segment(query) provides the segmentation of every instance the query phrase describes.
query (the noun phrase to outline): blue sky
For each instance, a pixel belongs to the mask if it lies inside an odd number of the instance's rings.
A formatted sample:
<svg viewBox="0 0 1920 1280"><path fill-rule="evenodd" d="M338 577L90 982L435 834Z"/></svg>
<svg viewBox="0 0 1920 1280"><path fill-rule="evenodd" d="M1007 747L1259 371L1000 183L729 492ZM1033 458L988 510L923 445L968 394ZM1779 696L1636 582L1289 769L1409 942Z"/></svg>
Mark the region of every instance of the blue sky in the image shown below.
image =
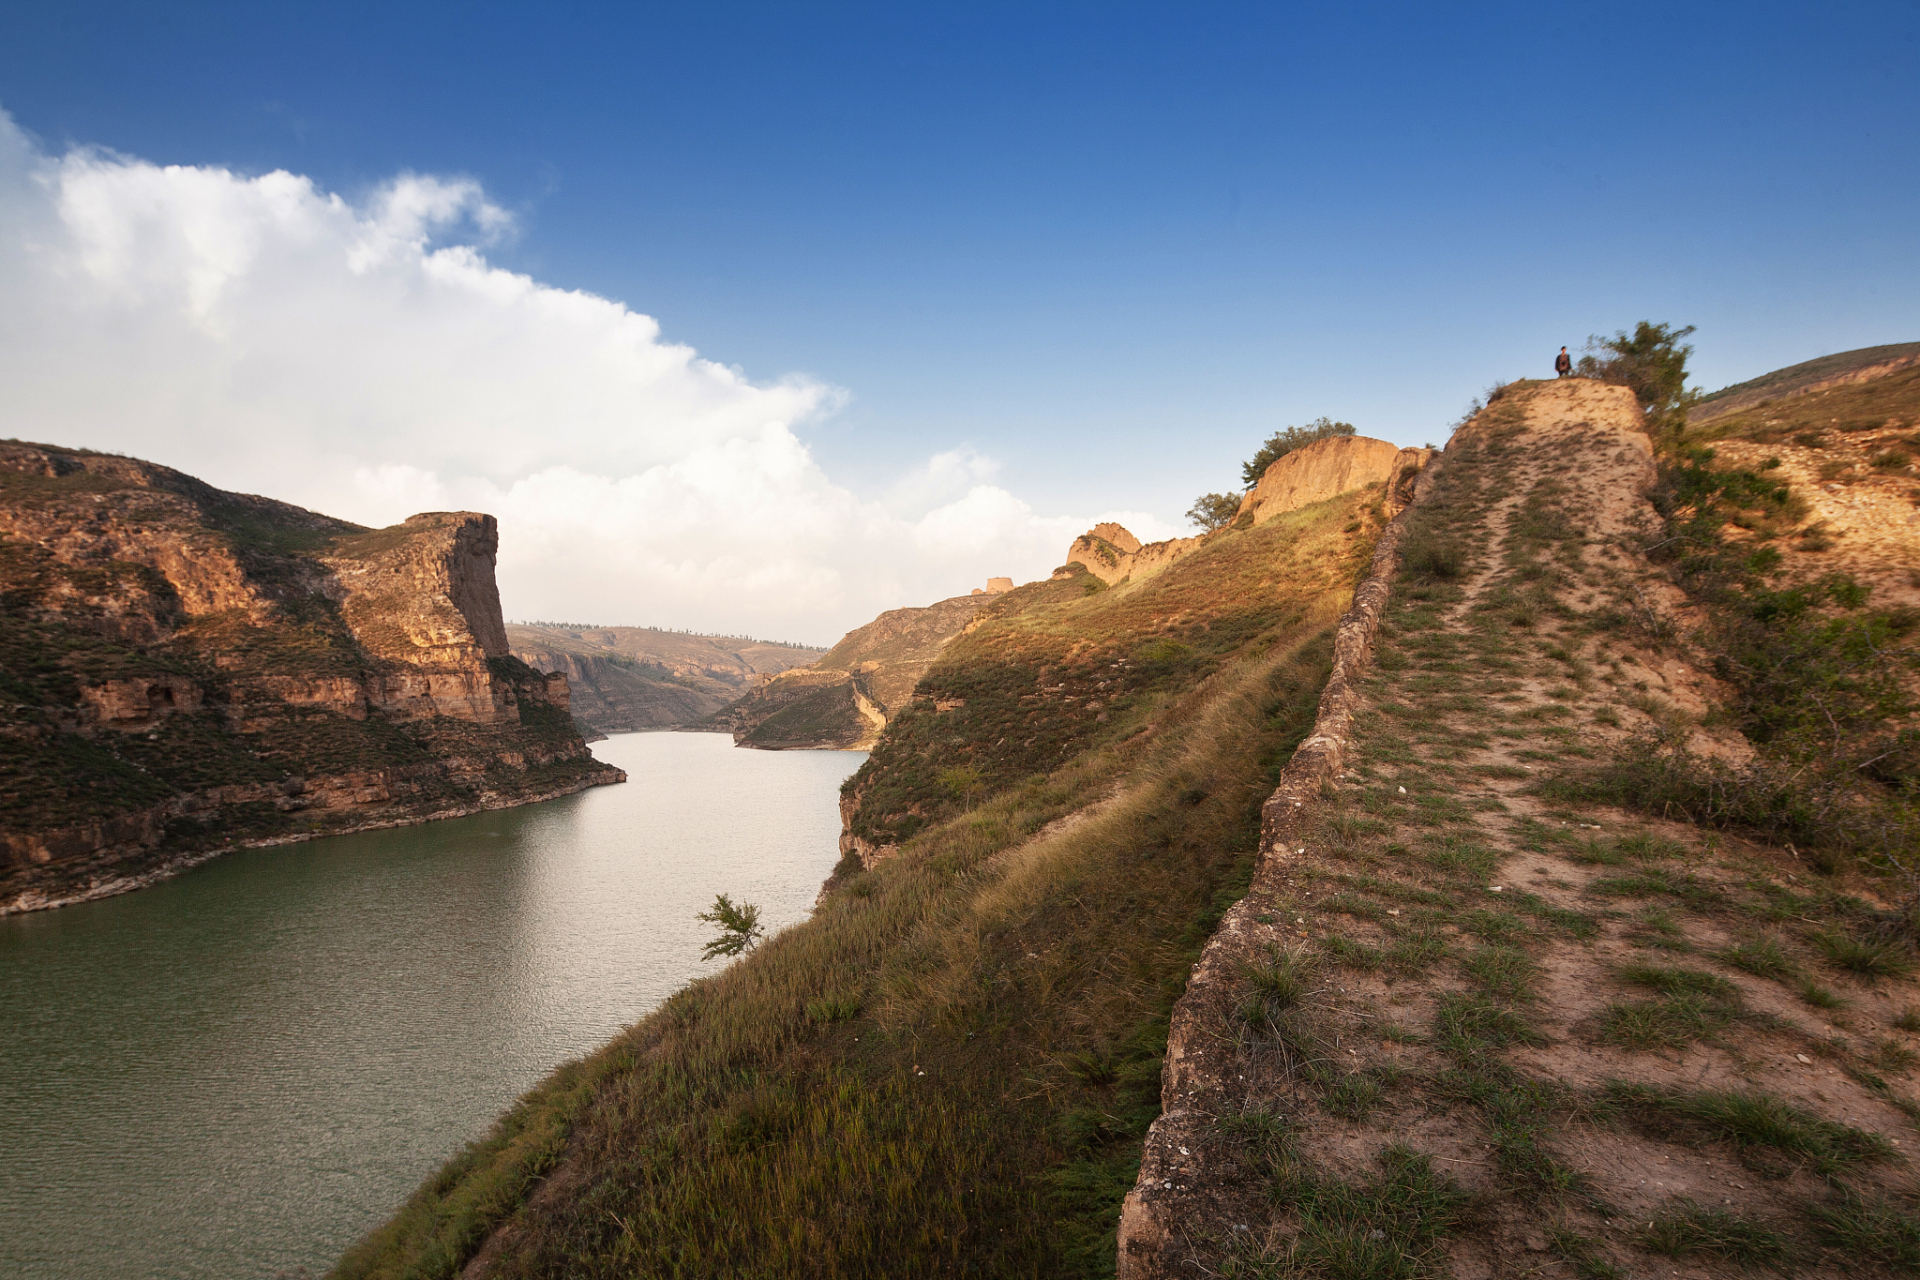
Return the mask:
<svg viewBox="0 0 1920 1280"><path fill-rule="evenodd" d="M962 448L993 460L992 481L1041 511L1149 511L1174 524L1194 493L1234 485L1240 461L1273 429L1328 414L1400 443L1438 442L1469 398L1495 379L1545 373L1555 349L1645 318L1698 325L1697 380L1710 388L1830 351L1920 337L1920 5L1330 6L1234 5L166 6L13 4L0 11L0 105L47 155L92 145L157 164L296 173L354 202L406 173L473 179L514 224L483 247L488 262L565 289L586 290L658 319L664 336L763 384L793 375L840 391L794 427L818 464L854 494L884 494L927 456Z"/></svg>

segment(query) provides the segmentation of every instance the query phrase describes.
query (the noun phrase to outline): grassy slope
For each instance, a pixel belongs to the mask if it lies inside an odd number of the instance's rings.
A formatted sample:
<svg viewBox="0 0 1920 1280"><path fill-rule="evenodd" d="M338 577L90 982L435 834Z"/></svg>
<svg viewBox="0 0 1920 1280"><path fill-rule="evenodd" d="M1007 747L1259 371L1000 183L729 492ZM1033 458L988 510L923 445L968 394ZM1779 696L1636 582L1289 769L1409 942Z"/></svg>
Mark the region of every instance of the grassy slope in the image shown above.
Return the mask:
<svg viewBox="0 0 1920 1280"><path fill-rule="evenodd" d="M813 918L682 993L586 1061L561 1068L338 1265L339 1277L451 1276L486 1242L483 1266L494 1276L1110 1275L1117 1204L1134 1177L1141 1135L1157 1110L1166 1014L1215 922L1246 885L1263 802L1279 766L1309 726L1328 660L1328 627L1346 603L1371 541L1370 495L1360 494L1227 536L1149 582L1090 593L1082 580L1039 585L995 602L992 619L945 654L925 687L968 690L963 731L929 734L917 720L867 777L880 822L899 822L921 778L967 758L971 785L922 805L918 826L897 856L848 878ZM1041 734L1061 709L1020 703L1027 671L1060 698L1122 662L1140 669L1108 703L1058 735ZM1015 720L1035 741L1008 745Z"/></svg>
<svg viewBox="0 0 1920 1280"><path fill-rule="evenodd" d="M1866 367L1920 355L1920 343L1902 343L1865 348L1826 356L1770 372L1752 380L1722 388L1698 401L1699 413L1709 418L1724 410L1729 403L1750 404L1757 397L1787 396L1804 387ZM1765 400L1770 407L1784 407L1784 401Z"/></svg>
<svg viewBox="0 0 1920 1280"><path fill-rule="evenodd" d="M1753 775L1707 768L1687 791L1670 748L1701 728L1678 704L1679 666L1698 640L1645 609L1658 577L1638 555L1638 537L1599 538L1587 501L1612 444L1521 433L1530 389L1517 385L1449 447L1437 489L1417 507L1346 776L1297 834L1301 853L1254 892L1272 941L1241 973L1240 1003L1221 1013L1215 1041L1232 1045L1227 1090L1196 1105L1214 1114L1202 1154L1215 1202L1187 1221L1201 1261L1222 1276L1714 1275L1728 1265L1822 1274L1920 1272L1914 1179L1901 1147L1914 1141L1917 998L1911 937L1898 931L1897 886L1837 848L1806 858L1744 838L1733 812L1704 802L1750 783ZM1732 603L1698 596L1695 624ZM1672 505L1675 522L1708 539L1713 531ZM1658 768L1643 748L1667 743Z"/></svg>

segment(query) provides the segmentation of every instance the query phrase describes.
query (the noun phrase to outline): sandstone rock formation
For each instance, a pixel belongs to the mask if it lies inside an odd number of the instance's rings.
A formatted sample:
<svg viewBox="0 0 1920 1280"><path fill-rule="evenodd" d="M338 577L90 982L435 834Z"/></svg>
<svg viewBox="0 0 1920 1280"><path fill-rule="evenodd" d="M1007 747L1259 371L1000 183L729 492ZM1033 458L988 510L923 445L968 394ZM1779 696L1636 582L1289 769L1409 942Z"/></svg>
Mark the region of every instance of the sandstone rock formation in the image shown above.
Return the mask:
<svg viewBox="0 0 1920 1280"><path fill-rule="evenodd" d="M569 678L574 716L588 732L599 734L681 728L705 719L775 675L816 661L826 650L733 637L695 635L640 627L574 627L550 624L511 624L505 629L513 655L538 669L564 672Z"/></svg>
<svg viewBox="0 0 1920 1280"><path fill-rule="evenodd" d="M1399 447L1384 441L1358 436L1326 438L1281 457L1270 466L1259 483L1245 495L1232 528L1244 529L1353 490L1382 485L1386 513L1389 517L1410 502L1412 480L1432 455L1433 450ZM1108 585L1149 577L1201 546L1211 534L1144 544L1121 525L1106 521L1076 538L1055 577L1071 576L1076 564Z"/></svg>
<svg viewBox="0 0 1920 1280"><path fill-rule="evenodd" d="M1239 518L1254 524L1361 487L1387 484L1388 480L1418 471L1433 451L1422 449L1404 449L1387 442L1358 435L1322 439L1276 459L1242 501Z"/></svg>
<svg viewBox="0 0 1920 1280"><path fill-rule="evenodd" d="M624 777L592 759L571 722L566 676L540 674L509 654L493 572L499 530L490 515L433 512L375 531L267 499L223 492L164 466L83 451L11 442L0 444L0 646L7 691L0 730L0 913L129 889L224 848L521 803Z"/></svg>
<svg viewBox="0 0 1920 1280"><path fill-rule="evenodd" d="M712 726L731 732L739 745L771 749L819 748L867 750L887 723L910 700L915 685L947 643L962 632L1000 593L952 597L929 606L891 610L848 634L812 666L779 674L713 718Z"/></svg>

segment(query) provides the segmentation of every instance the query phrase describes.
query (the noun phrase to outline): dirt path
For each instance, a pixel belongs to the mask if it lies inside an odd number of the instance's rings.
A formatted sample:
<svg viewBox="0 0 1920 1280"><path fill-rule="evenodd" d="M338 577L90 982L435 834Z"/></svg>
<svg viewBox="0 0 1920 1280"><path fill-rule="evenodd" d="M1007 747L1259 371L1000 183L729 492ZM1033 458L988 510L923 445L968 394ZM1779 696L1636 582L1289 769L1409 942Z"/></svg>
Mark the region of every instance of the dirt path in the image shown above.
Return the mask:
<svg viewBox="0 0 1920 1280"><path fill-rule="evenodd" d="M1660 724L1704 753L1738 761L1751 751L1737 735L1698 724L1718 690L1686 661L1684 602L1644 560L1652 455L1630 394L1601 384L1565 381L1514 388L1456 436L1409 516L1402 558L1338 776L1272 824L1252 891L1222 922L1174 1016L1162 1106L1122 1228L1121 1276L1415 1274L1432 1267L1466 1276L1722 1275L1731 1260L1831 1276L1920 1255L1905 1149L1914 1142L1915 986L1894 953L1872 951L1872 903L1836 891L1785 855L1615 809L1556 798L1634 733Z"/></svg>

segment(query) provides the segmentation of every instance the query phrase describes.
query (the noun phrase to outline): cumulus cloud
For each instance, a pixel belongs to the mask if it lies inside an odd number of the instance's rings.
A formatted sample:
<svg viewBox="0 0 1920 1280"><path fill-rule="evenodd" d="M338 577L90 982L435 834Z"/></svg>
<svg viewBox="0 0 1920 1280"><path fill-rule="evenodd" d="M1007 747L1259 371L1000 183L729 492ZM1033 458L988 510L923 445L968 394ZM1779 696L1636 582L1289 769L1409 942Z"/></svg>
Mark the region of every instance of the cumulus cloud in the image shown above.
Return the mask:
<svg viewBox="0 0 1920 1280"><path fill-rule="evenodd" d="M884 608L929 602L998 574L1040 577L1094 518L1121 518L1145 538L1176 532L1142 512L1044 516L997 483L995 462L961 447L944 451L869 496L835 483L814 460L803 433L846 399L843 391L801 375L759 381L662 338L657 321L618 302L494 267L482 251L514 233L514 219L472 181L404 173L357 202L284 170L250 177L217 167L163 166L92 148L49 153L0 112L0 409L6 435L130 453L195 473L221 486L262 493L377 526L425 509L475 508L502 519L501 590L509 615L697 627L829 640Z"/></svg>

